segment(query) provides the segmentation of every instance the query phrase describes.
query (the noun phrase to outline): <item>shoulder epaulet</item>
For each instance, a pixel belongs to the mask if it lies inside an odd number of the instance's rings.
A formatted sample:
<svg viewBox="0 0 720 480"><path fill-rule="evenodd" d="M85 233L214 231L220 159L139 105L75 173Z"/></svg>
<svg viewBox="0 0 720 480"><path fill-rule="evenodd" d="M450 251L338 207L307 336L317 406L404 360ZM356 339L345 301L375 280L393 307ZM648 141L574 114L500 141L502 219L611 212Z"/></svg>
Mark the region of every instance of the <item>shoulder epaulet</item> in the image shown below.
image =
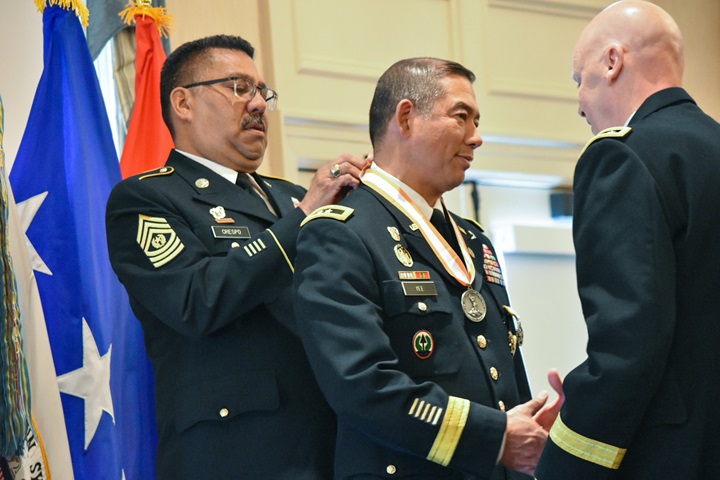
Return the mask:
<svg viewBox="0 0 720 480"><path fill-rule="evenodd" d="M631 132L632 128L627 126L621 126L617 127L612 127L605 129L601 131L591 139L587 143L580 154L582 155L589 146L596 141L603 138L622 138L626 136Z"/></svg>
<svg viewBox="0 0 720 480"><path fill-rule="evenodd" d="M164 166L158 169L146 172L139 177L139 180L145 180L143 179L159 176L171 175L174 171L173 167Z"/></svg>
<svg viewBox="0 0 720 480"><path fill-rule="evenodd" d="M305 218L301 223L301 227L312 220L319 218L329 218L344 222L351 216L355 209L339 205L327 205L317 209Z"/></svg>
<svg viewBox="0 0 720 480"><path fill-rule="evenodd" d="M464 218L464 220L468 221L473 224L480 229L480 231L484 233L485 231L484 227L478 222L475 220L471 218L462 217Z"/></svg>
<svg viewBox="0 0 720 480"><path fill-rule="evenodd" d="M260 177L263 181L268 187L272 187L271 183L266 180L276 180L292 184L293 182L285 178L269 175L261 174Z"/></svg>

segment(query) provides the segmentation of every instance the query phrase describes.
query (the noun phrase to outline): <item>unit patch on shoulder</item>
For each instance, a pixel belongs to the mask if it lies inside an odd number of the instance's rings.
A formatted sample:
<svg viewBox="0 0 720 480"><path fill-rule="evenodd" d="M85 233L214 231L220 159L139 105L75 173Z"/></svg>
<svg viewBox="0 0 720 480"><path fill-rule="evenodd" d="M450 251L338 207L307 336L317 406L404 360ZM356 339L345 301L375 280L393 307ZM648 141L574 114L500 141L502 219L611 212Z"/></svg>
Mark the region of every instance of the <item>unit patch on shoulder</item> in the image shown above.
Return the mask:
<svg viewBox="0 0 720 480"><path fill-rule="evenodd" d="M617 127L612 127L605 129L601 131L595 136L587 142L581 153L581 156L590 145L596 141L603 138L622 138L628 135L632 130L632 128L627 126L621 126Z"/></svg>
<svg viewBox="0 0 720 480"><path fill-rule="evenodd" d="M317 209L305 218L301 223L301 227L312 220L319 218L329 218L341 221L345 221L351 216L355 209L339 205L327 205Z"/></svg>
<svg viewBox="0 0 720 480"><path fill-rule="evenodd" d="M139 219L137 235L137 241L154 266L158 268L166 264L175 258L184 250L184 246L182 242L169 224L166 219L159 217L151 217L143 215L139 215Z"/></svg>
<svg viewBox="0 0 720 480"><path fill-rule="evenodd" d="M150 171L146 173L139 177L139 180L145 180L143 179L159 176L169 175L174 172L174 168L166 166L155 170Z"/></svg>

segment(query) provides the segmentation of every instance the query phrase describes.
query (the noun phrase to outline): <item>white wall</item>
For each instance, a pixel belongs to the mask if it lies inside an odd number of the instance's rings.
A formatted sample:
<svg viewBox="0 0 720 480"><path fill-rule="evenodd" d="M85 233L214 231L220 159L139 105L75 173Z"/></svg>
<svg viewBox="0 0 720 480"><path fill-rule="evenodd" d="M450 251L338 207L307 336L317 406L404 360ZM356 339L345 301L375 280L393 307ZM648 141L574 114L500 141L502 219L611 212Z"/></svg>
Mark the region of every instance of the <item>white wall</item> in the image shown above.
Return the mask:
<svg viewBox="0 0 720 480"><path fill-rule="evenodd" d="M35 3L29 0L0 0L0 94L3 100L5 115L5 132L3 142L8 170L15 158L25 128L35 91L42 72L42 14L36 10Z"/></svg>
<svg viewBox="0 0 720 480"><path fill-rule="evenodd" d="M546 378L548 368L557 368L563 377L585 358L587 334L576 289L575 260L570 221L554 221L550 214L549 190L490 187L482 187L481 192L485 222L496 247L502 251L507 286L513 306L521 318L525 332L524 355L533 390L549 389Z"/></svg>

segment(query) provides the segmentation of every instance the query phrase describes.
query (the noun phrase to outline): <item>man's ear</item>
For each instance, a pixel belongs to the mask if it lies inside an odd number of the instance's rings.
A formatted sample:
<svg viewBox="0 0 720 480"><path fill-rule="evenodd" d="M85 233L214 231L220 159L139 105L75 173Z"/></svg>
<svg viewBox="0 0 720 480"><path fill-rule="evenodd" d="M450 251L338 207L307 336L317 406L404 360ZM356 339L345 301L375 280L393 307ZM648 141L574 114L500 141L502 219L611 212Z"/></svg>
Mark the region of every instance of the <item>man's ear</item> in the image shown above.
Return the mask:
<svg viewBox="0 0 720 480"><path fill-rule="evenodd" d="M170 93L170 103L171 109L175 117L176 117L181 121L189 121L192 116L193 97L189 93L188 89L177 87Z"/></svg>
<svg viewBox="0 0 720 480"><path fill-rule="evenodd" d="M418 114L417 108L411 100L407 99L403 99L397 104L393 122L403 136L410 136L413 126L413 120Z"/></svg>
<svg viewBox="0 0 720 480"><path fill-rule="evenodd" d="M605 77L608 83L614 83L620 74L624 66L624 49L622 45L618 44L612 44L605 52L603 59L604 68L606 69Z"/></svg>

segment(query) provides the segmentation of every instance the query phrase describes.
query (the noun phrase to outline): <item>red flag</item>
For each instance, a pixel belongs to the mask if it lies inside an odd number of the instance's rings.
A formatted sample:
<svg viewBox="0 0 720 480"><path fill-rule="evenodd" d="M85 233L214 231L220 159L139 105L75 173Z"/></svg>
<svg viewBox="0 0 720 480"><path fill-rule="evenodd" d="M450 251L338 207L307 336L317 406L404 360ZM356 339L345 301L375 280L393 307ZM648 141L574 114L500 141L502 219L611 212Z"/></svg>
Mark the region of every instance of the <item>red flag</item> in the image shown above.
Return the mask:
<svg viewBox="0 0 720 480"><path fill-rule="evenodd" d="M166 57L160 38L156 21L151 16L137 15L134 18L136 25L136 63L135 102L120 163L123 178L162 166L174 145L170 133L162 119L160 93L160 72Z"/></svg>

